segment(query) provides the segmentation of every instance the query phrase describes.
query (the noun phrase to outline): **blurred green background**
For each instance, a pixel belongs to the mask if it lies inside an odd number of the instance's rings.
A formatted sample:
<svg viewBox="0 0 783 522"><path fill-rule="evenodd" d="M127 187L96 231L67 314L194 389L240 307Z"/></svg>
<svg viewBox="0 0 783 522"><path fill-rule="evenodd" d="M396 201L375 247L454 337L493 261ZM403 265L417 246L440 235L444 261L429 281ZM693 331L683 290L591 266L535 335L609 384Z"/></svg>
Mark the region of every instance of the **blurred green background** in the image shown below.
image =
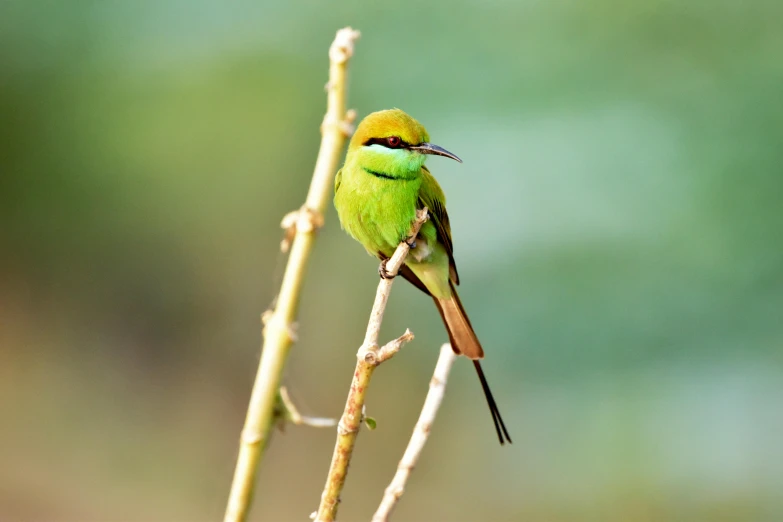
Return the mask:
<svg viewBox="0 0 783 522"><path fill-rule="evenodd" d="M783 519L783 243L783 102L783 4L776 1L483 1L394 3L113 1L27 2L12 0L0 4L0 520L9 521L206 521L222 517L260 344L259 316L275 295L281 215L301 205L312 173L324 110L328 47L337 28L350 25L363 31L350 68L349 103L361 116L381 108L402 107L426 125L434 141L463 157L464 165L433 157L428 163L448 194L463 299L489 356L484 365L515 442L499 448L472 366L459 360L431 439L395 514L398 521L770 521ZM342 407L377 282L377 263L340 230L331 206L312 260L301 306L299 336L284 378L304 413L337 417ZM444 332L432 302L407 285L395 285L383 334L388 339L411 327L417 339L376 375L367 405L380 428L362 432L341 504L340 521L368 520L394 470L419 411ZM252 520L304 521L317 505L334 443L334 431L291 427L275 434L259 480Z"/></svg>

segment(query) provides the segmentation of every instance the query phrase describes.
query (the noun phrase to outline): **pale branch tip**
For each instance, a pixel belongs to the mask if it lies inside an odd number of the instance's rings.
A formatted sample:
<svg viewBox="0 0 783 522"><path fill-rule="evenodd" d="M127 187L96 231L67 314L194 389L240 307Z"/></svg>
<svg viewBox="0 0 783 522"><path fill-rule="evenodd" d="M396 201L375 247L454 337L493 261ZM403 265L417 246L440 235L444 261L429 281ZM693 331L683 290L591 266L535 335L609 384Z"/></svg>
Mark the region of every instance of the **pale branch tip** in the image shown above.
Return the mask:
<svg viewBox="0 0 783 522"><path fill-rule="evenodd" d="M346 27L337 31L335 38L329 49L329 55L330 61L336 64L344 64L353 54L355 41L360 37L361 33L357 30L355 30L350 27Z"/></svg>
<svg viewBox="0 0 783 522"><path fill-rule="evenodd" d="M393 357L401 348L404 344L414 339L414 334L407 328L405 333L399 337L387 343L382 347L378 351L377 361L376 364L379 364Z"/></svg>

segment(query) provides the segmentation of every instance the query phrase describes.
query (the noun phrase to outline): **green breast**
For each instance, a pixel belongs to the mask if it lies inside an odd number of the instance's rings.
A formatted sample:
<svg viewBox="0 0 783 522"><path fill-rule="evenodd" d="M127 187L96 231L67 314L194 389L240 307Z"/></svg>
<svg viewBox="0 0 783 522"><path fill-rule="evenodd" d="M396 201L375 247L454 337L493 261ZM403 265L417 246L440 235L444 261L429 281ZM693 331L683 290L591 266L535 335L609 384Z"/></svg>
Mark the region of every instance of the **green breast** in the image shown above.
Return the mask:
<svg viewBox="0 0 783 522"><path fill-rule="evenodd" d="M335 196L335 205L343 228L353 237L362 244L370 254L377 255L379 252L386 256L391 256L401 240L405 239L415 216L419 188L421 183L420 178L410 180L381 178L363 171L357 172L353 169L343 169L340 186Z"/></svg>

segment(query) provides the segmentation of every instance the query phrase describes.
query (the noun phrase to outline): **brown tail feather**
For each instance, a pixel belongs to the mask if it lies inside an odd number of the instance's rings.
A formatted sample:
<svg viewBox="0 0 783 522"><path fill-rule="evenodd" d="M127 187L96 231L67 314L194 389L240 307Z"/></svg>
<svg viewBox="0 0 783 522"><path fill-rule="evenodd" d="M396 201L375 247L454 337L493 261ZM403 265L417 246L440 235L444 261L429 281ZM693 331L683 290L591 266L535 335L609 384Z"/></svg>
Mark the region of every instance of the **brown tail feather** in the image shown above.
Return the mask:
<svg viewBox="0 0 783 522"><path fill-rule="evenodd" d="M447 299L435 299L436 304L440 312L445 325L447 329L452 347L455 353L464 355L474 360L483 358L484 354L482 347L466 315L456 294L457 293L453 293L451 298Z"/></svg>
<svg viewBox="0 0 783 522"><path fill-rule="evenodd" d="M450 298L444 299L433 298L443 320L448 333L451 346L455 353L464 355L472 359L485 395L501 445L506 441L511 442L509 435L489 387L478 359L483 358L484 352L466 314L453 284L451 284L452 294Z"/></svg>

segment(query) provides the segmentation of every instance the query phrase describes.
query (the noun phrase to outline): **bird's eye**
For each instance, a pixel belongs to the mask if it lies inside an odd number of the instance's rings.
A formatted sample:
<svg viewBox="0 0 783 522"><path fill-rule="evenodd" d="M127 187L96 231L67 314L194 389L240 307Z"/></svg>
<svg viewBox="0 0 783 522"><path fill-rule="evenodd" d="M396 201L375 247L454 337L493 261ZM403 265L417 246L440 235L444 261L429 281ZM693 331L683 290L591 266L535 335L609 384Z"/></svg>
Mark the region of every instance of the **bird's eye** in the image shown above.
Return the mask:
<svg viewBox="0 0 783 522"><path fill-rule="evenodd" d="M390 148L396 148L400 146L401 142L401 138L396 136L392 136L387 138L387 142Z"/></svg>

